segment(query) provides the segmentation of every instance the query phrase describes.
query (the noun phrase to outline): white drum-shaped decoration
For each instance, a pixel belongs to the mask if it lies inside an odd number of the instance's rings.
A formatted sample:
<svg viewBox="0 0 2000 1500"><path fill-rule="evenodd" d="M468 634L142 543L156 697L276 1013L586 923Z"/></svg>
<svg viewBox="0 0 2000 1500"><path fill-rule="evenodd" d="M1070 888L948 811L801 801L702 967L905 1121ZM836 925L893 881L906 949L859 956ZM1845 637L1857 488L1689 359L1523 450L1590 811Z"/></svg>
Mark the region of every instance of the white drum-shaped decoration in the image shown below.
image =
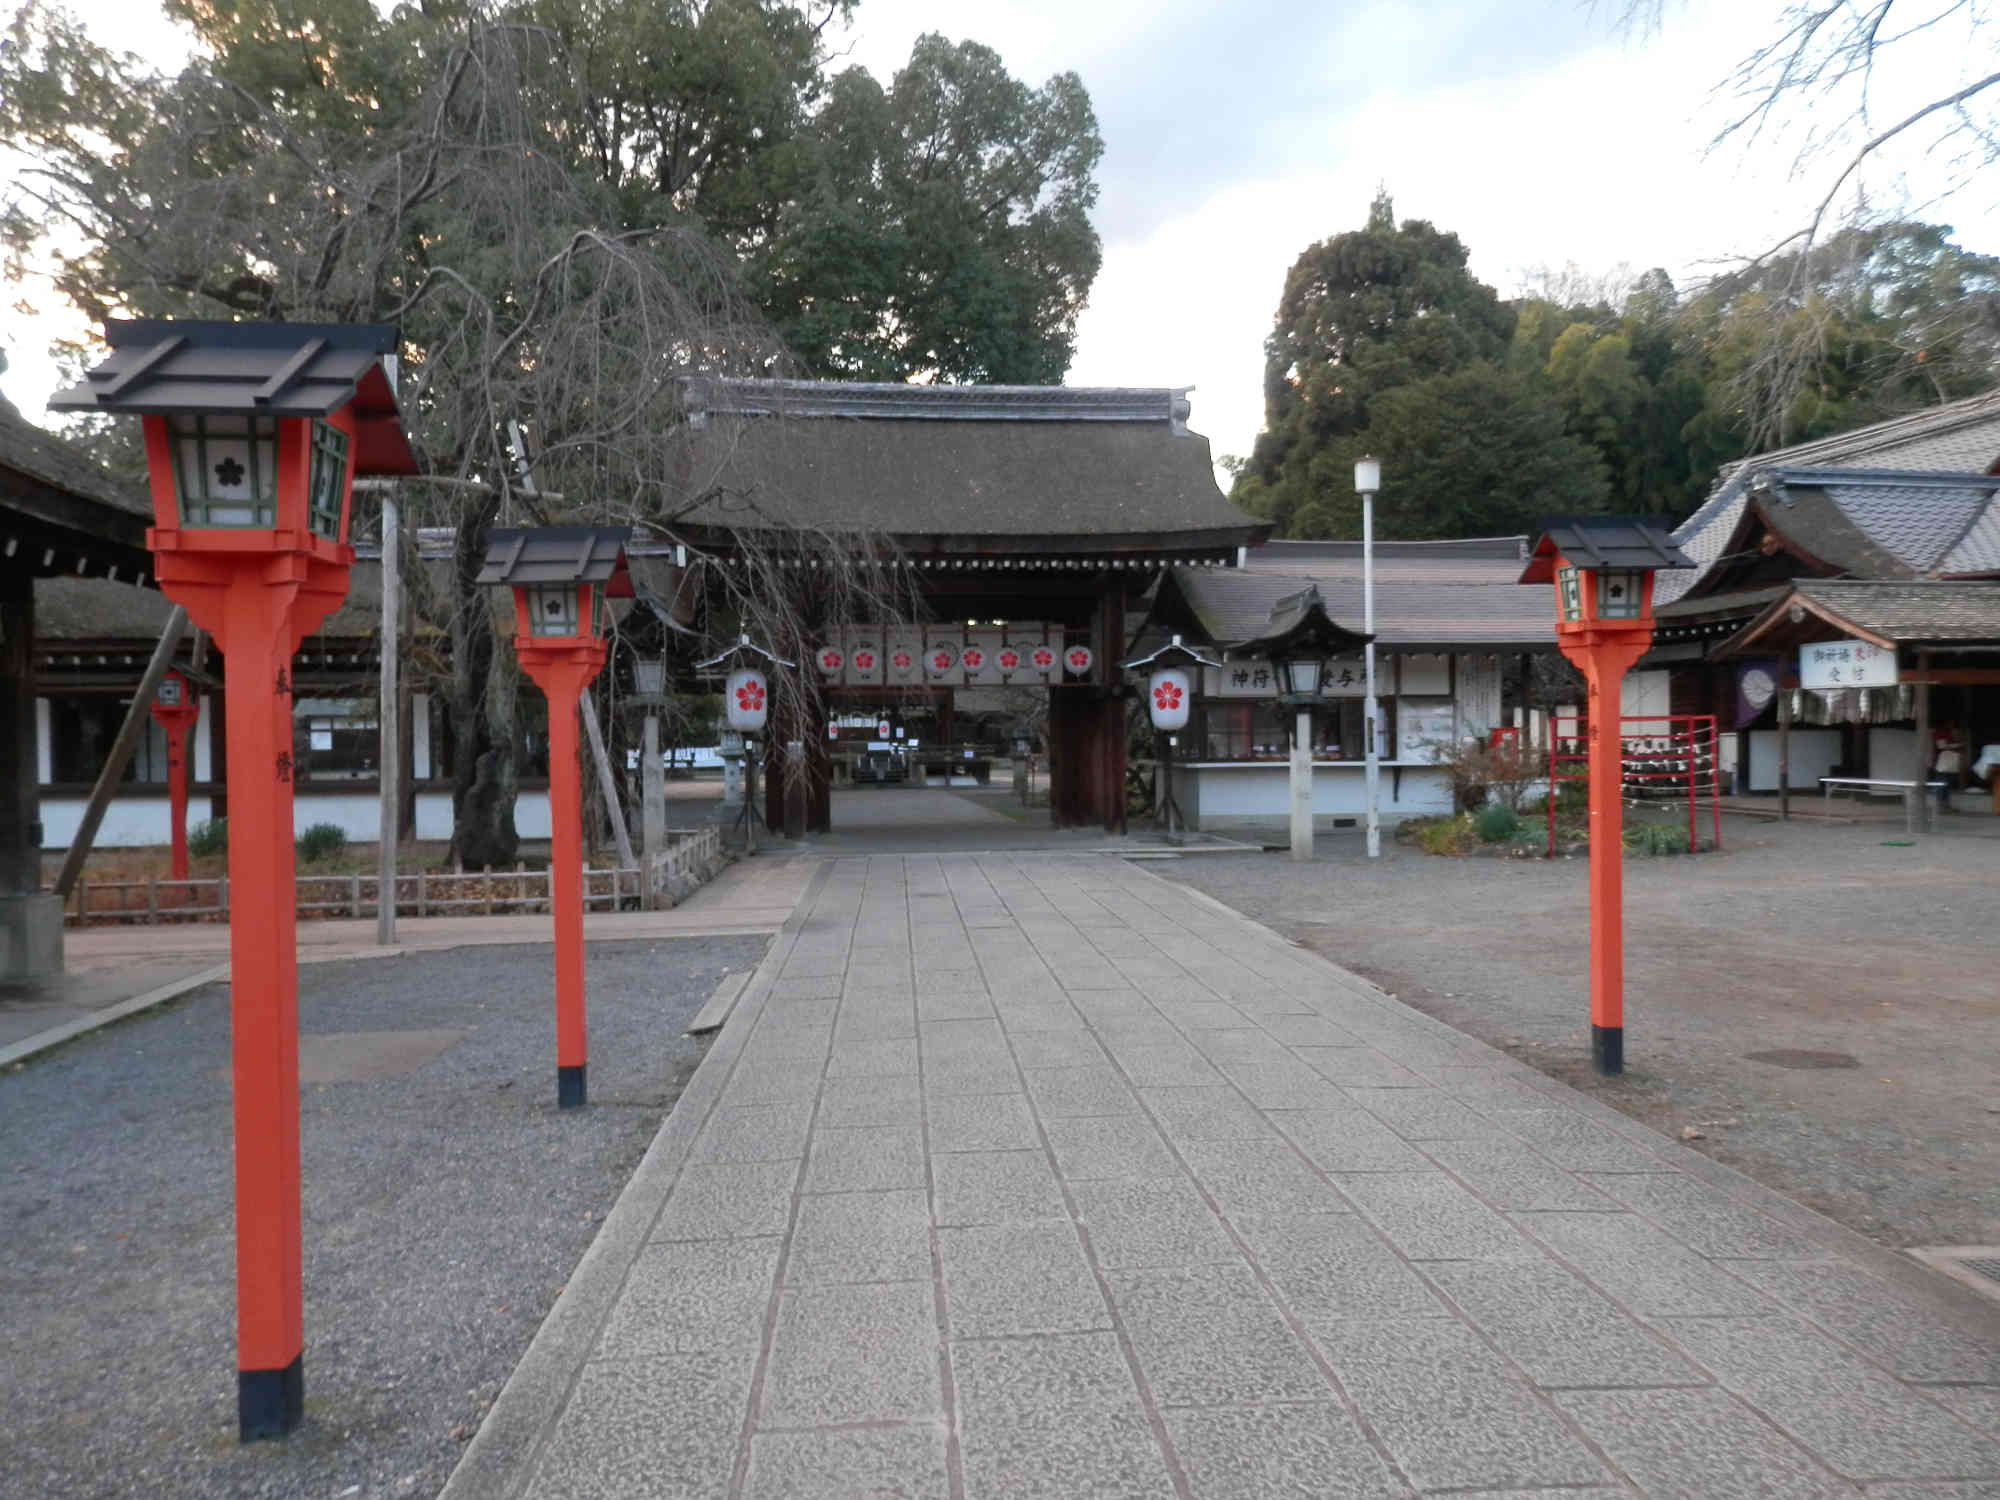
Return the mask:
<svg viewBox="0 0 2000 1500"><path fill-rule="evenodd" d="M1189 720L1192 692L1188 672L1178 668L1162 668L1152 673L1149 682L1149 709L1153 726L1158 730L1172 732L1184 728Z"/></svg>
<svg viewBox="0 0 2000 1500"><path fill-rule="evenodd" d="M729 675L725 688L726 719L731 729L747 733L758 733L765 727L768 717L768 682L763 672L752 669L738 669Z"/></svg>
<svg viewBox="0 0 2000 1500"><path fill-rule="evenodd" d="M1080 645L1071 645L1064 653L1064 666L1070 676L1083 676L1089 673L1094 662L1094 654L1088 646Z"/></svg>

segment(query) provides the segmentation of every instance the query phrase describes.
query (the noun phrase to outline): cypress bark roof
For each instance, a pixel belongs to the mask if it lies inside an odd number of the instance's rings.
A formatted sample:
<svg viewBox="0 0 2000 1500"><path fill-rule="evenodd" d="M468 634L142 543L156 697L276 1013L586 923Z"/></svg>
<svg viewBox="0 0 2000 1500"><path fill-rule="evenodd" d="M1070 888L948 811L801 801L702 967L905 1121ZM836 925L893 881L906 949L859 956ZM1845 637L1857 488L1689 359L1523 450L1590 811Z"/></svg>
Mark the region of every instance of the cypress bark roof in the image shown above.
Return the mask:
<svg viewBox="0 0 2000 1500"><path fill-rule="evenodd" d="M1518 583L1527 538L1506 537L1445 542L1377 542L1375 548L1377 646L1397 650L1553 650L1555 608L1550 590ZM1308 585L1316 585L1332 618L1358 632L1365 616L1359 542L1275 543L1249 551L1242 569L1173 568L1162 583L1151 618L1156 627L1181 630L1226 648L1268 633L1272 606Z"/></svg>
<svg viewBox="0 0 2000 1500"><path fill-rule="evenodd" d="M676 528L692 535L747 530L887 534L908 552L1228 554L1267 537L1270 526L1229 504L1215 482L1208 440L1184 428L1185 403L1171 390L993 387L850 386L835 382L691 382L692 420L686 432L685 491L698 499Z"/></svg>

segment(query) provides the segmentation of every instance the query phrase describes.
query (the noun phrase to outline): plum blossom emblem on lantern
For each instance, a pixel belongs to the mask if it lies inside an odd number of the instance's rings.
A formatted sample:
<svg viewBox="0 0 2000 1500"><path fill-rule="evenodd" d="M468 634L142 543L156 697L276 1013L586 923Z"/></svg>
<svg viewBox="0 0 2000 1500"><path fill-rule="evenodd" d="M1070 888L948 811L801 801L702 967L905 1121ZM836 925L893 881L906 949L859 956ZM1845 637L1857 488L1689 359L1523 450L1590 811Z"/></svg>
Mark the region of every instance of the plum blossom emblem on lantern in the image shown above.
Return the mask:
<svg viewBox="0 0 2000 1500"><path fill-rule="evenodd" d="M730 728L742 732L755 732L763 729L767 721L769 708L769 693L767 680L761 670L739 669L731 674L725 686L726 719Z"/></svg>
<svg viewBox="0 0 2000 1500"><path fill-rule="evenodd" d="M1090 669L1094 661L1094 654L1088 646L1077 645L1068 649L1065 654L1065 664L1070 674L1080 676L1086 674Z"/></svg>
<svg viewBox="0 0 2000 1500"><path fill-rule="evenodd" d="M1164 712L1172 711L1180 706L1184 696L1180 685L1169 680L1159 684L1155 689L1154 695L1156 706Z"/></svg>

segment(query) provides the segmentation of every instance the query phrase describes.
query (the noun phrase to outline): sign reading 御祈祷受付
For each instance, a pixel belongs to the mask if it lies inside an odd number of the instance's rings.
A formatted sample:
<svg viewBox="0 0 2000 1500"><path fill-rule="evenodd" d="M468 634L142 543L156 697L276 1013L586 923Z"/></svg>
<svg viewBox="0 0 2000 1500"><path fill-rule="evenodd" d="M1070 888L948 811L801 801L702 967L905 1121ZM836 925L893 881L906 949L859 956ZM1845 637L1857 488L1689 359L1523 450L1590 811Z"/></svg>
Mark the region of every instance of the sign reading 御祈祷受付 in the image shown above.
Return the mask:
<svg viewBox="0 0 2000 1500"><path fill-rule="evenodd" d="M1800 687L1820 691L1893 686L1897 683L1898 663L1895 651L1858 639L1810 643L1800 648Z"/></svg>

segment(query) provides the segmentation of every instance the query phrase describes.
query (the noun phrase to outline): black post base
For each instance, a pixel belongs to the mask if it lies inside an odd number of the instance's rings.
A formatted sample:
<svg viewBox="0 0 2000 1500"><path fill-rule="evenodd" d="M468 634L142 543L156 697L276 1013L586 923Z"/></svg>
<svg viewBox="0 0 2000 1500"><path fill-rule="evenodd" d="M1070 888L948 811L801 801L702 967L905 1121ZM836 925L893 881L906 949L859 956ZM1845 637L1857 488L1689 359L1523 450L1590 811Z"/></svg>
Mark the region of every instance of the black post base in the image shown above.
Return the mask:
<svg viewBox="0 0 2000 1500"><path fill-rule="evenodd" d="M560 1109L581 1108L587 1103L586 1066L580 1064L573 1066L558 1066L558 1105Z"/></svg>
<svg viewBox="0 0 2000 1500"><path fill-rule="evenodd" d="M281 1370L239 1370L238 1393L239 1421L239 1440L244 1443L286 1436L300 1424L303 1412L302 1353Z"/></svg>
<svg viewBox="0 0 2000 1500"><path fill-rule="evenodd" d="M1612 1076L1623 1074L1623 1027L1605 1027L1592 1024L1595 1069L1601 1074Z"/></svg>

